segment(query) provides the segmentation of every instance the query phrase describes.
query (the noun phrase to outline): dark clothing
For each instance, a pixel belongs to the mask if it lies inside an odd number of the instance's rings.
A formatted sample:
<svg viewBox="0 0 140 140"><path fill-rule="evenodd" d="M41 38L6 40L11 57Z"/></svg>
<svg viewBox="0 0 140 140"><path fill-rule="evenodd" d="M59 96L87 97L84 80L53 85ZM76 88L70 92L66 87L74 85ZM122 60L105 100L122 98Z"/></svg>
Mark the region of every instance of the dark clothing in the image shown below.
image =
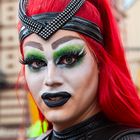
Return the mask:
<svg viewBox="0 0 140 140"><path fill-rule="evenodd" d="M53 130L47 135L45 135L45 134L33 140L140 140L140 129L136 128L130 128L130 127L115 123L108 120L103 114L104 113L98 113L98 114L80 123L60 132L57 132Z"/></svg>

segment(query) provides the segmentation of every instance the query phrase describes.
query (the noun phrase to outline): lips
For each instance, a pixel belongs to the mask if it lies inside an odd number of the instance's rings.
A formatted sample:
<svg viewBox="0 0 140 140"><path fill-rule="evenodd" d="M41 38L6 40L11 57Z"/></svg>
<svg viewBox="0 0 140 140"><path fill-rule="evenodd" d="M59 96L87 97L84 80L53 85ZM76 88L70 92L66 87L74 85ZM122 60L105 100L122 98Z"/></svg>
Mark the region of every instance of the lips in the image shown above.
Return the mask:
<svg viewBox="0 0 140 140"><path fill-rule="evenodd" d="M68 101L71 96L71 94L67 92L62 92L52 93L48 93L47 92L43 93L43 95L41 97L46 105L49 107L58 107L63 105Z"/></svg>

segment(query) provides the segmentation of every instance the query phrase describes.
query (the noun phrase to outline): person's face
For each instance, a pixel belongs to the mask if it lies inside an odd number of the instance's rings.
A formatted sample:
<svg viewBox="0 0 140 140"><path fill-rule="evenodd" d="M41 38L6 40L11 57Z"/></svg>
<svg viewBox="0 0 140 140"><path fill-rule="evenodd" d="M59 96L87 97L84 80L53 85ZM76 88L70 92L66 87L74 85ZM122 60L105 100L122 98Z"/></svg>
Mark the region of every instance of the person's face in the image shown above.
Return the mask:
<svg viewBox="0 0 140 140"><path fill-rule="evenodd" d="M26 38L23 44L24 57L25 69L25 75L26 79L29 89L39 108L42 112L47 120L48 120L52 123L55 130L62 130L65 128L69 127L86 119L95 114L99 111L97 100L98 76L98 69L97 64L94 57L90 52L88 48L86 43L80 37L77 33L70 31L66 31L60 30L48 40L46 41L34 34L33 34Z"/></svg>

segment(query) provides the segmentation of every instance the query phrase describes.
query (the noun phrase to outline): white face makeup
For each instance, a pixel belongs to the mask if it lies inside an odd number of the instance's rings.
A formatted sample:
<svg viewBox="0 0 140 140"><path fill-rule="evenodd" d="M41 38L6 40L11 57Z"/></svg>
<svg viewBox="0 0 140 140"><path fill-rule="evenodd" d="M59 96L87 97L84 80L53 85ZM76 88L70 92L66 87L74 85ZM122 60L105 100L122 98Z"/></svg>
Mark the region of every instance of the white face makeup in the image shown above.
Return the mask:
<svg viewBox="0 0 140 140"><path fill-rule="evenodd" d="M24 57L25 69L25 75L28 86L38 106L48 121L52 122L53 126L56 131L60 131L71 126L80 122L92 116L98 112L99 108L97 100L98 76L98 68L95 59L91 54L86 44L80 37L77 33L70 31L66 31L60 30L52 37L47 41L45 41L39 37L37 35L33 34L26 38L23 44Z"/></svg>

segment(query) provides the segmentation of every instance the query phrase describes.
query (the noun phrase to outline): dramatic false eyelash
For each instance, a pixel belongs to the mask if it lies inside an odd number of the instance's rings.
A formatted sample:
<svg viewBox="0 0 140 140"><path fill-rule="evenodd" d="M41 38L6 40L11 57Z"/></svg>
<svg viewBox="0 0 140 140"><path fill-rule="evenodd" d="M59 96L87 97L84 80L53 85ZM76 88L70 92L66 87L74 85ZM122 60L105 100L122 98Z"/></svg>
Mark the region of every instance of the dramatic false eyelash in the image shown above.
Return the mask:
<svg viewBox="0 0 140 140"><path fill-rule="evenodd" d="M31 65L33 62L38 61L38 62L43 61L43 62L45 61L37 58L31 57L30 58L22 59L20 57L19 61L21 64L26 65Z"/></svg>
<svg viewBox="0 0 140 140"><path fill-rule="evenodd" d="M67 56L71 56L74 55L72 56L82 57L86 55L86 54L85 50L81 50L83 51L71 51L66 54ZM65 54L64 53L64 55L65 55Z"/></svg>
<svg viewBox="0 0 140 140"><path fill-rule="evenodd" d="M86 55L86 52L83 48L82 50L78 51L80 50L76 51L78 50L72 50L67 52L63 52L63 55L59 56L55 61L56 61L56 64L58 64L60 60L66 57L69 57L74 56L77 60L77 61L82 58ZM30 65L34 62L38 62L36 61L41 62L39 61L45 62L45 60L39 59L34 57L30 57L25 59L20 58L19 61L21 64L26 65Z"/></svg>
<svg viewBox="0 0 140 140"><path fill-rule="evenodd" d="M61 54L58 55L60 57L65 55L79 55L86 51L84 49L81 49L81 50L66 50L66 51L62 51ZM62 54L62 55L61 54Z"/></svg>
<svg viewBox="0 0 140 140"><path fill-rule="evenodd" d="M77 61L82 58L86 55L86 52L83 48L82 51L80 50L81 51L73 50L66 52L64 52L62 56L61 56L56 59L56 63L57 65L60 61L62 59L66 57L69 57L74 56L77 60Z"/></svg>
<svg viewBox="0 0 140 140"><path fill-rule="evenodd" d="M19 61L21 64L26 65L27 64L25 60L21 58L20 57Z"/></svg>
<svg viewBox="0 0 140 140"><path fill-rule="evenodd" d="M73 56L80 58L86 55L86 53L83 49L83 51L79 51L71 50L73 51L65 52L64 52L62 56L59 57L60 60L62 57L66 57Z"/></svg>

